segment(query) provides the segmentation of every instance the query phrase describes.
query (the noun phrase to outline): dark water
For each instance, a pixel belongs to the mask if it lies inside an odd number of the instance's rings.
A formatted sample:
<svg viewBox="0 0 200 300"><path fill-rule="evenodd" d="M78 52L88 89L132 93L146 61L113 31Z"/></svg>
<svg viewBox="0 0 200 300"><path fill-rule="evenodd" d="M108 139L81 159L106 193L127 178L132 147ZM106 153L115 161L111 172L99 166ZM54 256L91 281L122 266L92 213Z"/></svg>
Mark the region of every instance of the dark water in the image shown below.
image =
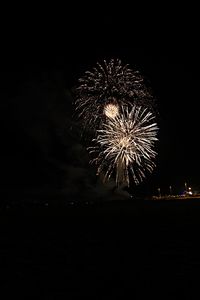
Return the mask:
<svg viewBox="0 0 200 300"><path fill-rule="evenodd" d="M141 299L148 297L159 299L177 299L187 296L190 300L194 294L198 299L199 291L200 251L199 239L200 235L200 201L196 200L191 201L141 202L114 202L82 207L38 206L18 208L2 209L0 213L0 250L1 294L5 295L2 299L9 299L15 297L30 299L72 299L78 295L81 299L85 296L95 299L128 299L132 298Z"/></svg>

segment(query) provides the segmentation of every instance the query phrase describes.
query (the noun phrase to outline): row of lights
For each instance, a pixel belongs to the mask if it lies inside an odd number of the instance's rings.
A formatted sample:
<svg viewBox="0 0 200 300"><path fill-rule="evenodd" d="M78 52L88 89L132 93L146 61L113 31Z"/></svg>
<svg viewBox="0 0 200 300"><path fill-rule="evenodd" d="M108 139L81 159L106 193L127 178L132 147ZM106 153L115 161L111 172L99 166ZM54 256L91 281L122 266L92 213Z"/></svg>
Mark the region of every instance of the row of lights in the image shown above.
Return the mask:
<svg viewBox="0 0 200 300"><path fill-rule="evenodd" d="M187 184L185 181L185 190L184 195L193 195L192 188L187 186ZM170 184L169 189L169 195L172 196L172 187ZM159 186L157 190L158 190L158 197L161 197L161 190Z"/></svg>

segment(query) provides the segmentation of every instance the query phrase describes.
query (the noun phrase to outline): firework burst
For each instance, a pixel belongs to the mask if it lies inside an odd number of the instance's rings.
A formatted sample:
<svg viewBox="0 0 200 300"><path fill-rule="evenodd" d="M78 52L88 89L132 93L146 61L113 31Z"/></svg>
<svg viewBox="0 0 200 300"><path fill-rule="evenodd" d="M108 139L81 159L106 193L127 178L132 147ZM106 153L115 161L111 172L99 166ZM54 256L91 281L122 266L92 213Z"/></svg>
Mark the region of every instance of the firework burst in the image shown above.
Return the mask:
<svg viewBox="0 0 200 300"><path fill-rule="evenodd" d="M79 79L79 85L76 89L76 99L75 104L78 115L82 120L85 127L91 127L98 129L104 123L106 118L116 117L119 112L119 107L126 105L135 105L147 107L151 110L153 106L153 98L149 90L145 85L142 76L136 71L130 69L128 65L123 65L120 59L116 60L112 59L108 63L104 60L102 65L98 63L93 69L92 71L86 71L84 77Z"/></svg>
<svg viewBox="0 0 200 300"><path fill-rule="evenodd" d="M151 173L155 165L154 160L156 153L154 149L154 146L158 129L153 113L146 108L138 107L134 105L130 111L128 106L122 108L121 113L110 118L103 124L101 129L97 130L97 136L93 141L96 145L89 148L90 155L95 154L95 158L90 161L98 166L97 174L104 173L104 180L108 180L112 174L115 174L116 180L116 184L126 183L129 186L131 175L136 184L140 183L145 177L146 170Z"/></svg>

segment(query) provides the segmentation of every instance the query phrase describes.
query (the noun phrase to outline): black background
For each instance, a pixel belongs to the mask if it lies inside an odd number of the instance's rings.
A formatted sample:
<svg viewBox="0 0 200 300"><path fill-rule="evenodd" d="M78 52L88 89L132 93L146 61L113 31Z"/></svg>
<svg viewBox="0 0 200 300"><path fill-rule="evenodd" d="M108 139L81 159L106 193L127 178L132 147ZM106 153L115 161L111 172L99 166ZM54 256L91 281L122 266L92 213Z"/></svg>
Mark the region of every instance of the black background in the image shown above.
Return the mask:
<svg viewBox="0 0 200 300"><path fill-rule="evenodd" d="M185 181L195 190L199 191L199 125L199 32L198 9L190 5L176 7L164 3L159 7L141 3L140 7L120 3L109 7L104 4L87 5L75 3L74 7L67 4L63 8L32 5L2 9L1 28L1 165L1 245L0 249L1 257L2 290L8 298L10 293L31 299L63 299L70 295L90 295L95 299L127 298L129 293L139 299L143 296L174 299L187 292L190 299L193 291L198 292L199 254L198 236L199 228L199 204L197 200L160 202L122 201L112 194L113 185L105 187L96 179L94 169L89 165L87 153L80 142L78 124L71 119L73 112L71 90L81 75L98 61L117 57L139 70L150 82L157 100L159 115L159 135L157 168L140 187L130 191L138 195L153 195L160 186L162 193L167 193L171 184L175 193L182 193ZM108 200L117 198L115 202L85 206L65 206L65 200L82 202L98 199Z"/></svg>

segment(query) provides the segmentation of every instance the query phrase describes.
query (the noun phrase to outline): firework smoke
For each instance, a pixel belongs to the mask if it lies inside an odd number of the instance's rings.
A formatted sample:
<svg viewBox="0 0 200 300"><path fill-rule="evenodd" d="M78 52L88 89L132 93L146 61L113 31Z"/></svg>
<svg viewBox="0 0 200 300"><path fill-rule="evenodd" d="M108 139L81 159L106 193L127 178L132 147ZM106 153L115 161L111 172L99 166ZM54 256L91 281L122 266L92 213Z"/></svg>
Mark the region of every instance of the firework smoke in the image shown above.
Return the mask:
<svg viewBox="0 0 200 300"><path fill-rule="evenodd" d="M114 118L110 118L102 125L102 129L97 130L97 137L93 141L97 145L89 148L91 154L95 154L95 158L90 161L98 166L97 174L104 173L104 180L108 180L114 172L116 179L116 184L127 183L128 186L130 182L129 174L133 177L134 183L139 184L144 179L146 171L151 172L155 165L154 160L156 153L154 150L154 144L157 139L156 137L158 129L154 115L146 108L133 106L131 110L129 111L128 107L122 108L122 112Z"/></svg>

